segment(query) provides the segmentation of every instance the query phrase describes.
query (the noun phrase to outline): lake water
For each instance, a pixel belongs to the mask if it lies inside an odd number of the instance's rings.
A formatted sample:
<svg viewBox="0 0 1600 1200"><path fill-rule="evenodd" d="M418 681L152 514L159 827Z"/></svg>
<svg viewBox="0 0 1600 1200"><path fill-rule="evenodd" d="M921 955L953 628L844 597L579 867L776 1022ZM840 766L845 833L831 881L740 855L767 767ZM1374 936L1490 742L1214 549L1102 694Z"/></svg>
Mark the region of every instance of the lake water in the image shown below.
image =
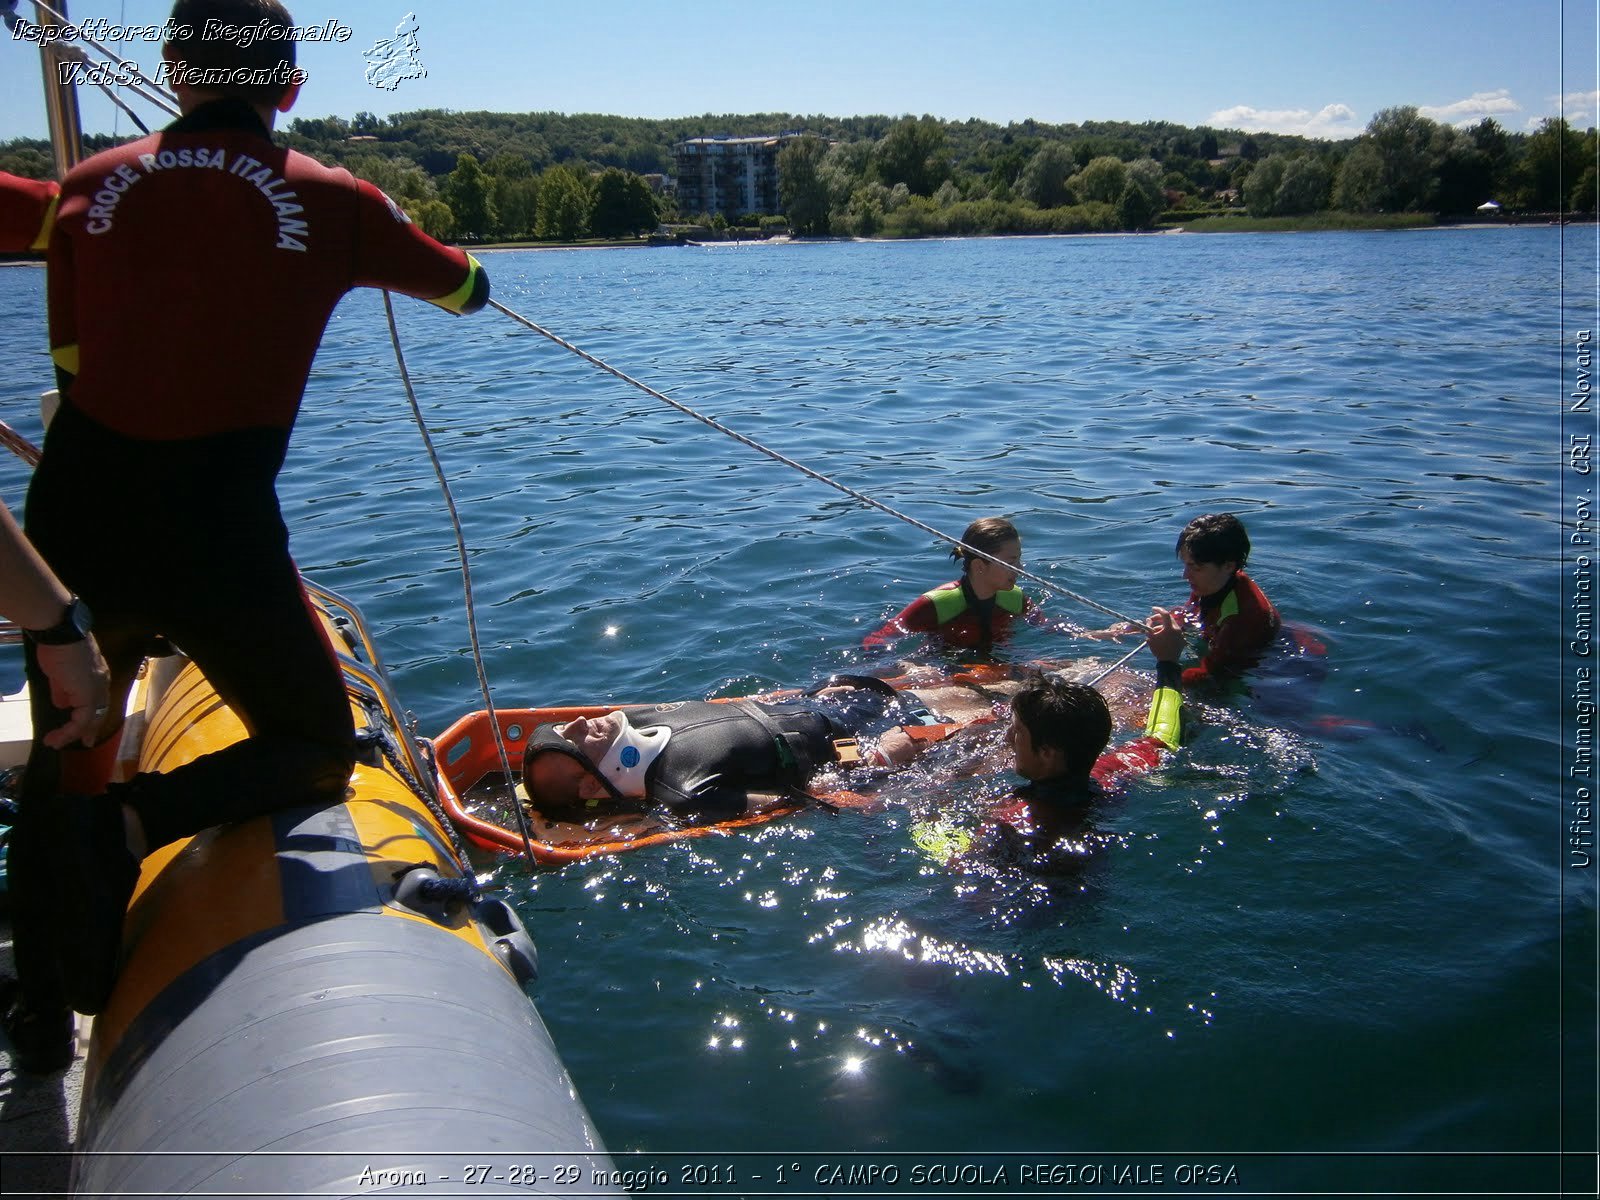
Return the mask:
<svg viewBox="0 0 1600 1200"><path fill-rule="evenodd" d="M1002 513L1020 526L1031 571L1126 614L1184 598L1172 542L1192 515L1229 509L1250 526L1253 574L1286 615L1323 634L1331 671L1293 721L1246 704L1211 710L1193 745L1098 814L1110 842L1086 873L1050 881L1003 869L956 874L917 851L908 827L933 804L967 811L1006 786L1002 779L902 792L881 813L822 814L552 871L485 863L516 900L542 951L536 1000L604 1137L615 1152L819 1152L893 1152L903 1175L936 1152L1029 1152L1059 1163L1165 1166L1164 1191L1182 1190L1177 1161L1232 1168L1243 1194L1539 1193L1587 1170L1595 1153L1595 869L1573 865L1565 839L1575 806L1562 747L1573 723L1569 537L1585 533L1567 449L1595 418L1561 415L1596 308L1595 230L1537 228L1373 234L1126 237L486 254L497 298L663 392L942 531ZM468 535L487 670L499 705L676 699L804 683L831 669L887 666L853 649L876 622L952 572L936 541L708 430L492 312L461 320L401 300L402 343ZM303 569L361 606L423 731L436 732L478 701L450 527L399 383L378 296L348 297L327 331L280 491ZM38 270L0 270L4 419L37 438L32 394L48 381ZM1117 653L1030 628L1003 652L1015 658ZM1335 738L1319 716L1396 728ZM1046 608L1092 625L1107 619L1057 595ZM7 462L0 491L17 505L24 474Z"/></svg>

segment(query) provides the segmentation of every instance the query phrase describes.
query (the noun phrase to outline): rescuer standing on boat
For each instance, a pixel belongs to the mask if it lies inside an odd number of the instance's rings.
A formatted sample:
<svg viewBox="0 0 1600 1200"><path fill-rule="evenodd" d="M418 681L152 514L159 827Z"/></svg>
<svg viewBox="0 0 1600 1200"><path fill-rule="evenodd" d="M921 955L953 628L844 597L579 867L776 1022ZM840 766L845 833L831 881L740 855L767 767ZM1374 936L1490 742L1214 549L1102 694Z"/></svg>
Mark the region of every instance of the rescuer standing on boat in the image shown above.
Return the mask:
<svg viewBox="0 0 1600 1200"><path fill-rule="evenodd" d="M48 251L50 339L63 399L29 490L27 532L75 596L55 627L35 632L35 644L82 635L90 620L112 672L112 713L154 637L165 637L194 659L248 730L249 738L173 771L106 786L109 751L56 754L35 741L11 865L21 997L6 1021L13 1033L34 1031L18 1056L40 1069L65 1062L65 1006L93 1014L104 1006L116 974L122 923L143 853L209 826L341 797L354 762L353 727L340 670L300 585L274 488L321 333L337 300L355 285L393 289L457 312L474 312L487 301L487 278L475 259L426 236L377 188L271 142L271 124L299 92L290 15L276 0L177 0L164 53L182 116L164 131L88 159L67 177ZM33 654L29 662L38 732L57 724Z"/></svg>

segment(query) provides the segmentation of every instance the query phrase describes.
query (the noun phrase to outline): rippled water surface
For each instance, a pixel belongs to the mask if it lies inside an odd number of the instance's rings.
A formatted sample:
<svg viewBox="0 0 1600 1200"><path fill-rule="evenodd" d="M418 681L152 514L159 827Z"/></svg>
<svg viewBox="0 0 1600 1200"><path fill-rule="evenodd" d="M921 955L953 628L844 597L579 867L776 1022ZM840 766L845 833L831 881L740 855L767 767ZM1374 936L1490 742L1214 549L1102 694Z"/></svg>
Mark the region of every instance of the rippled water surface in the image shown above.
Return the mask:
<svg viewBox="0 0 1600 1200"><path fill-rule="evenodd" d="M1386 1160L1381 1151L1555 1150L1562 1109L1558 1010L1593 1012L1593 879L1561 870L1559 643L1564 273L1572 327L1593 320L1593 237L1551 228L1382 234L1050 239L486 254L496 297L640 380L930 525L955 533L977 515L1009 514L1023 531L1029 568L1123 613L1183 598L1172 541L1192 515L1232 509L1250 525L1253 573L1287 615L1317 628L1330 646L1330 677L1294 713L1214 709L1192 747L1098 814L1107 845L1084 872L1049 881L1004 870L955 875L916 849L907 827L929 806L980 806L1004 781L969 780L942 793L908 785L882 813L824 814L554 871L487 864L514 893L542 951L538 1003L604 1136L614 1150L1202 1150L1233 1153L1254 1188L1324 1188L1330 1161L1349 1190L1431 1184L1451 1169L1495 1187L1548 1184L1548 1163ZM466 525L488 672L500 704L683 698L798 683L864 658L852 648L875 622L951 572L932 538L737 445L493 313L457 320L405 301L398 314L409 365ZM425 732L477 706L452 533L398 381L377 295L347 298L324 339L281 492L302 568L359 603ZM37 436L29 395L46 381L39 271L0 270L5 419ZM1029 628L1008 651L1016 658L1112 653ZM1250 1151L1345 1151L1365 1158L1250 1160ZM1346 738L1316 722L1329 717L1399 729ZM1592 1090L1592 1047L1578 1040L1576 1084ZM1054 596L1050 610L1095 624L1101 616ZM16 504L23 476L6 465L0 483Z"/></svg>

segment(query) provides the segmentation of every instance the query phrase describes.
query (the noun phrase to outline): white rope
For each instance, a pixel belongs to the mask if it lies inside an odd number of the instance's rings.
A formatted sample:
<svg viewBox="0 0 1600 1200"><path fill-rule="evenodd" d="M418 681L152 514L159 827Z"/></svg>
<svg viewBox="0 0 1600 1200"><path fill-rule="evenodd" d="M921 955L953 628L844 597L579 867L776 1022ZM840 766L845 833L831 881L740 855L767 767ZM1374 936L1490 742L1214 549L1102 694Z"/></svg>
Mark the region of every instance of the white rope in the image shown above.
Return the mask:
<svg viewBox="0 0 1600 1200"><path fill-rule="evenodd" d="M459 515L442 466L429 435L409 374L401 347L390 294L386 289L383 294L388 325L402 380L414 417L443 494L456 540L465 597L465 605L472 656L487 717L496 745L505 779L509 806L516 815L527 858L530 864L536 863L527 817L515 794L509 756L497 718L484 666L477 626L467 550Z"/></svg>
<svg viewBox="0 0 1600 1200"><path fill-rule="evenodd" d="M1088 685L1092 687L1097 685L1110 675L1114 671L1131 660L1144 647L1141 643L1112 663L1103 671L1088 681Z"/></svg>
<svg viewBox="0 0 1600 1200"><path fill-rule="evenodd" d="M491 298L488 305L616 378L752 449L819 482L831 487L870 507L886 513L969 554L996 564L1051 591L1145 630L1144 623L967 544L853 488L812 469L655 390Z"/></svg>

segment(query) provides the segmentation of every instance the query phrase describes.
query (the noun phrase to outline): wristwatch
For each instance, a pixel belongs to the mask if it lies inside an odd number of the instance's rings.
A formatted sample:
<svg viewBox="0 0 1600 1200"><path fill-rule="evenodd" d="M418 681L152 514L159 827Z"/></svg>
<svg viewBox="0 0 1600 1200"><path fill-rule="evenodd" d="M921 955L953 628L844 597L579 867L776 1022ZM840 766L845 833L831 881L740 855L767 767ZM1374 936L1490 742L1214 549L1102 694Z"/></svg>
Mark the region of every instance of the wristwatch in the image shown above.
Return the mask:
<svg viewBox="0 0 1600 1200"><path fill-rule="evenodd" d="M24 630L24 635L37 645L68 645L85 640L92 628L92 616L88 607L79 597L73 594L64 608L60 619L52 626L39 630Z"/></svg>

